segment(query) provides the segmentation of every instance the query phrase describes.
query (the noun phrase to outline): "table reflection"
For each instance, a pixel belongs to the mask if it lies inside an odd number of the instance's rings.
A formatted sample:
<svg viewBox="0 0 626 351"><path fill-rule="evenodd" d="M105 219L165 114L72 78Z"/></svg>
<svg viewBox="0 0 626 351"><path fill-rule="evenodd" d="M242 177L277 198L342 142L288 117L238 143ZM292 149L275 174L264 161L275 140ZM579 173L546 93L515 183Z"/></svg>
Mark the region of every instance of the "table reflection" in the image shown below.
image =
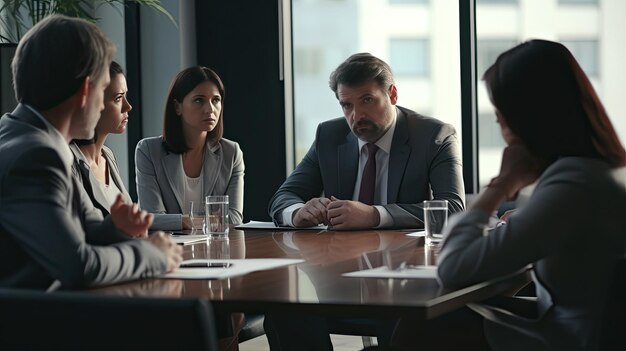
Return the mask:
<svg viewBox="0 0 626 351"><path fill-rule="evenodd" d="M440 288L436 279L397 279L353 278L344 277L343 273L385 266L394 269L404 262L408 265L436 265L438 257L438 248L423 247L423 238L407 237L403 231L367 231L339 232L327 231L317 232L297 230L287 232L260 230L241 231L231 228L229 238L215 254L228 255L231 259L254 258L303 258L305 262L275 269L254 272L241 276L220 280L191 280L150 279L91 289L93 293L115 294L129 296L198 297L212 299L218 311L261 313L271 312L306 313L360 317L377 315L395 318L401 316L422 319L429 319L463 306L468 302L483 300L518 287L528 282L528 277L519 275L502 283L490 282L463 289L461 293ZM182 247L184 259L203 258L213 255L206 242Z"/></svg>
<svg viewBox="0 0 626 351"><path fill-rule="evenodd" d="M290 232L274 233L272 237L278 246L285 252L288 257L303 258L306 262L297 266L298 282L310 280L311 284L299 284L298 297L307 300L315 300L321 302L344 300L362 301L368 297L382 292L383 297L391 294L386 291L394 283L387 280L371 279L343 278L337 279L342 273L374 268L384 265L394 268L407 261L413 264L420 264L423 259L418 248L419 238L409 238L399 232L385 231L347 232L329 232L315 233L304 231L288 231Z"/></svg>
<svg viewBox="0 0 626 351"><path fill-rule="evenodd" d="M133 282L99 288L99 292L107 295L111 295L133 297L180 297L183 295L184 287L184 283L182 280L164 279L152 279L148 280L141 280Z"/></svg>
<svg viewBox="0 0 626 351"><path fill-rule="evenodd" d="M211 237L209 236L205 242L184 246L183 257L185 259L241 259L246 258L246 251L245 236L243 232L239 230L231 230L228 237Z"/></svg>

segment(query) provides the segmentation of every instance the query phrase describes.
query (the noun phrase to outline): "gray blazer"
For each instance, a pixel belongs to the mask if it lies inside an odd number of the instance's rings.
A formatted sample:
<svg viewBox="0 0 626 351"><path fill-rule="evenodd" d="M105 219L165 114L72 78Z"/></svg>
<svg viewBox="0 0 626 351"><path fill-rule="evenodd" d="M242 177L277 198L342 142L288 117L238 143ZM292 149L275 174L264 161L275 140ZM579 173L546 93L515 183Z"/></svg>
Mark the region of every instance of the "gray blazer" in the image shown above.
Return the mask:
<svg viewBox="0 0 626 351"><path fill-rule="evenodd" d="M182 228L182 215L184 207L183 202L185 178L182 162L182 155L168 151L165 147L161 136L142 139L137 145L135 154L137 191L140 205L146 211L160 215L155 217L166 218L161 227L154 229L177 230ZM213 195L229 195L229 217L232 224L241 224L243 217L244 167L243 154L237 143L223 138L216 146L207 145L204 158L203 169L204 177L203 182L204 196Z"/></svg>
<svg viewBox="0 0 626 351"><path fill-rule="evenodd" d="M450 214L464 210L464 186L462 176L462 164L455 130L452 126L435 119L422 116L405 108L397 107L397 120L390 152L388 172L388 204L384 206L394 220L393 228L423 228L423 210L421 204L423 200L437 199L448 200ZM305 202L324 193L326 197L334 196L341 199L352 199L358 170L359 154L357 137L353 134L344 118L338 118L319 124L315 141L304 158L270 200L269 215L278 223L282 223L282 210L294 204Z"/></svg>
<svg viewBox="0 0 626 351"><path fill-rule="evenodd" d="M166 259L159 249L149 241L132 239L116 230L110 219L103 220L102 215L92 204L83 188L71 175L72 153L63 151L67 146L66 142L54 128L43 121L27 107L20 104L12 113L4 115L0 120L0 287L14 287L46 289L57 279L65 289L112 283L162 274L166 271Z"/></svg>
<svg viewBox="0 0 626 351"><path fill-rule="evenodd" d="M626 248L626 169L613 170L604 162L596 159L577 157L566 157L558 160L544 171L529 201L509 218L507 224L497 228L486 237L483 232L490 215L479 210L472 210L450 220L438 261L438 275L445 287L461 287L512 273L532 264L537 299L535 308L539 318L534 321L505 312L509 316L506 328L489 325L486 331L491 346L496 350L526 349L531 350L542 349L536 344L541 343L543 348L551 350L594 350L598 343L607 294L616 261L623 258ZM538 333L531 337L531 323L538 327ZM513 333L512 329L524 330L529 334ZM508 307L515 311L515 303Z"/></svg>
<svg viewBox="0 0 626 351"><path fill-rule="evenodd" d="M75 178L85 189L95 207L99 209L105 217L110 214L110 205L103 191L99 181L95 177L91 171L88 163L79 147L76 143L72 142L70 148L74 156L74 161L72 165L72 174ZM121 179L119 168L113 153L108 147L103 146L102 152L105 159L109 166L111 176L114 183L120 190L127 203L133 202Z"/></svg>

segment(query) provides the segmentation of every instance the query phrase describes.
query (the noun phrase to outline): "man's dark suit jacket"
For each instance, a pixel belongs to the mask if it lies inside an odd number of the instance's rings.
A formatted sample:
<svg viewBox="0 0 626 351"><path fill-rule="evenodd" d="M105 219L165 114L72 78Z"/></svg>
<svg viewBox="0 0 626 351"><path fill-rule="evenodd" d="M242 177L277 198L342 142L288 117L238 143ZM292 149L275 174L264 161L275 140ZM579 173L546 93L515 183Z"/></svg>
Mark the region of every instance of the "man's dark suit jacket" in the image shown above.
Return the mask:
<svg viewBox="0 0 626 351"><path fill-rule="evenodd" d="M131 239L115 229L110 217L103 221L101 213L94 207L81 185L76 182L71 175L71 156L64 156L62 148L68 148L66 142L54 128L48 125L26 106L19 105L12 113L4 115L0 120L0 287L13 287L45 289L57 280L64 289L117 282L164 273L167 265L166 258L155 245L146 240Z"/></svg>
<svg viewBox="0 0 626 351"><path fill-rule="evenodd" d="M423 214L422 201L433 199L449 200L449 213L461 212L464 208L464 186L462 178L462 164L455 129L450 125L435 119L422 116L408 109L397 106L397 119L389 157L387 205L383 205L394 220L393 228L423 228ZM304 158L270 200L269 214L278 223L282 223L282 211L293 204L305 202L322 194L346 200L352 200L358 169L359 159L358 138L352 133L344 117L321 123L318 127L314 143Z"/></svg>

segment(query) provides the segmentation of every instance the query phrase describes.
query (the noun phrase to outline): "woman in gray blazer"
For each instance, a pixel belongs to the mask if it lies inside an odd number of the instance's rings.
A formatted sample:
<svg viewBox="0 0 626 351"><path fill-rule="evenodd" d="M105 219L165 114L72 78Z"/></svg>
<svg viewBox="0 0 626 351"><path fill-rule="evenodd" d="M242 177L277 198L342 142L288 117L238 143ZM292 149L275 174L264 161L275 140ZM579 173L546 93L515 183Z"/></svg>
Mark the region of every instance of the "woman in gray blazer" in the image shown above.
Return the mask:
<svg viewBox="0 0 626 351"><path fill-rule="evenodd" d="M562 44L543 40L531 40L502 53L483 76L505 143L500 174L491 181L465 213L450 218L438 258L438 277L444 288L459 288L530 269L534 284L535 296L500 297L467 306L484 317L484 334L492 350L599 350L612 280L626 250L626 153L593 86L571 53ZM482 349L469 343L453 344L470 325L461 319L439 318L457 323L438 323L436 318L423 329L428 338L422 338L410 321L403 321L395 328L394 343L398 350L413 349L415 345L432 346L438 350L459 349L469 350ZM509 217L505 225L489 230L489 218L503 201L514 199L522 188L536 182L532 196ZM423 339L432 340L433 345L424 345Z"/></svg>
<svg viewBox="0 0 626 351"><path fill-rule="evenodd" d="M117 196L121 194L127 203L133 202L121 179L117 162L112 151L104 144L108 135L124 133L128 120L128 114L132 108L125 96L128 90L125 77L122 68L118 63L113 61L109 66L110 82L104 93L104 108L95 130L95 137L90 140L75 140L70 144L70 148L74 155L74 162L72 166L72 174L84 187L94 205L106 216L110 213L110 209Z"/></svg>
<svg viewBox="0 0 626 351"><path fill-rule="evenodd" d="M145 138L138 143L135 153L137 189L140 206L149 212L156 214L153 226L158 225L156 229L175 230L192 228L188 215L189 202L202 203L207 195L229 195L229 217L232 224L242 223L243 213L244 166L242 151L237 143L223 138L223 114L224 86L218 75L209 68L198 66L182 70L173 81L168 95L165 110L163 136Z"/></svg>

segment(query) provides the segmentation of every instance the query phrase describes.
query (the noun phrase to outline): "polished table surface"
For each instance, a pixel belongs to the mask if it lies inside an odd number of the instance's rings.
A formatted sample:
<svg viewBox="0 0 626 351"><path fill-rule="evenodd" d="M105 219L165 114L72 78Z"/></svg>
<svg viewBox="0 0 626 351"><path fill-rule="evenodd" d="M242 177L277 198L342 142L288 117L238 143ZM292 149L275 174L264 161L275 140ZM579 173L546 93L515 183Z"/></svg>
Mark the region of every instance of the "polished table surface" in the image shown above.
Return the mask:
<svg viewBox="0 0 626 351"><path fill-rule="evenodd" d="M401 316L419 320L427 320L462 307L467 303L479 301L519 288L529 281L528 273L521 273L459 289L442 289L436 279L398 279L354 278L342 277L342 273L386 265L396 268L403 261L413 265L436 264L437 250L423 247L423 238L406 236L407 231L357 231L343 232L239 230L231 228L228 241L212 240L202 243L184 246L184 258L300 258L306 261L298 264L221 280L190 280L148 279L89 290L94 293L139 296L203 297L212 300L214 307L219 310L255 313L280 312L315 314L328 316L397 318Z"/></svg>

